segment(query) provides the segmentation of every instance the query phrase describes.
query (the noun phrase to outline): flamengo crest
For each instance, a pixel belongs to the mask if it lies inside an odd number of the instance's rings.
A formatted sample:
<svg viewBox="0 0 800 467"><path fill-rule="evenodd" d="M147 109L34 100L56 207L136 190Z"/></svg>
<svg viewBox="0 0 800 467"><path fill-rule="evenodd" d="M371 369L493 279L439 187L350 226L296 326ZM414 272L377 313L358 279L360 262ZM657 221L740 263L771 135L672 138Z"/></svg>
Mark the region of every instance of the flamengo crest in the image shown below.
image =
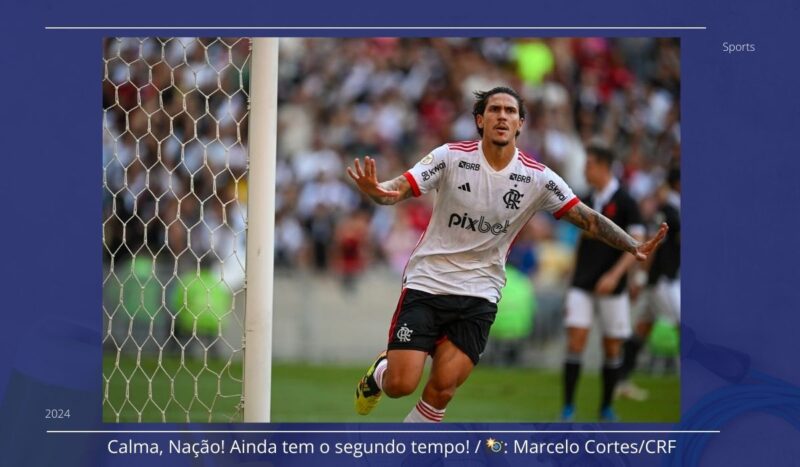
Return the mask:
<svg viewBox="0 0 800 467"><path fill-rule="evenodd" d="M409 329L405 323L404 324L396 333L397 339L401 342L410 342L412 333L413 333L413 330Z"/></svg>
<svg viewBox="0 0 800 467"><path fill-rule="evenodd" d="M518 191L512 188L503 196L503 200L507 209L512 209L519 210L519 204L523 195Z"/></svg>

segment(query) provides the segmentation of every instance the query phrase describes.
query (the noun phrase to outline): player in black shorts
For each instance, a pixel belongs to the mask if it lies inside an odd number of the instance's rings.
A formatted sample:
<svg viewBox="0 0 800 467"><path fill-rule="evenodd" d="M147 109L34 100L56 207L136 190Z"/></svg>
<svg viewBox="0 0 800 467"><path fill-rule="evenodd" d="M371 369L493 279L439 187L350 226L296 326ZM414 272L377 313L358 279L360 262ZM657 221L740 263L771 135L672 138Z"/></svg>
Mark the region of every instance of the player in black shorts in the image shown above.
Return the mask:
<svg viewBox="0 0 800 467"><path fill-rule="evenodd" d="M408 422L437 422L442 420L446 407L457 389L468 377L484 350L505 279L505 259L513 239L536 212L544 210L565 218L616 248L633 253L641 261L651 253L667 230L665 224L649 242L637 241L607 219L580 202L560 177L548 168L516 148L515 144L525 119L525 110L521 98L512 88L498 87L485 92L477 92L473 113L480 140L449 143L435 149L404 174L388 182L378 183L375 161L366 156L363 169L358 159L346 170L361 191L379 204L394 204L408 197L437 192L433 215L426 231L412 254L403 277L403 291L391 322L387 350L380 354L356 387L355 406L357 413L366 415L374 408L383 393L391 397L401 397L412 393L420 382L427 355L433 356L431 370L420 400L404 420Z"/></svg>
<svg viewBox="0 0 800 467"><path fill-rule="evenodd" d="M480 297L449 295L436 295L412 289L406 289L402 294L400 307L390 326L388 349L417 349L433 355L437 344L444 339L448 339L465 353L474 364L478 363L487 341L490 327L494 321L498 305Z"/></svg>

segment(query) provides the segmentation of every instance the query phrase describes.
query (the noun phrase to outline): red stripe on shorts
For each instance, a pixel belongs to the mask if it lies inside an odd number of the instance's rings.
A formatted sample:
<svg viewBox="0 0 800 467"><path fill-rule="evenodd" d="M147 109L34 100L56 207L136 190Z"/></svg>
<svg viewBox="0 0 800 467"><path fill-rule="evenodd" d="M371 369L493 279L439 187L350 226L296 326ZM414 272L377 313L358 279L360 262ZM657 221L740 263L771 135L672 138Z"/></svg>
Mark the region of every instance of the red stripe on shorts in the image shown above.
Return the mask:
<svg viewBox="0 0 800 467"><path fill-rule="evenodd" d="M398 318L407 289L403 288L394 313L391 322L388 335L388 341L391 342L392 336L394 334L394 330L396 326Z"/></svg>

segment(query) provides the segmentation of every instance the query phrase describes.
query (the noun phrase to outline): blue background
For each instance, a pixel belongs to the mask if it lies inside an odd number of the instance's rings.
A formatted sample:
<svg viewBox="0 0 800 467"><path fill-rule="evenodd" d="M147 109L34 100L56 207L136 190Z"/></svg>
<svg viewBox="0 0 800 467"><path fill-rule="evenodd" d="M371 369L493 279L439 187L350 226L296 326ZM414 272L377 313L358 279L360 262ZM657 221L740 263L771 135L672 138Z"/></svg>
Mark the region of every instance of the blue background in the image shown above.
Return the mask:
<svg viewBox="0 0 800 467"><path fill-rule="evenodd" d="M800 157L800 88L796 28L800 21L800 2L785 0L764 5L738 0L715 6L688 1L599 3L594 1L505 3L499 2L314 2L291 3L193 1L84 2L79 8L70 2L5 2L2 17L2 110L3 148L2 215L4 336L0 341L0 465L140 465L145 459L104 454L109 435L45 434L46 429L125 429L100 423L102 394L100 334L101 319L101 37L108 35L178 35L167 31L46 31L44 26L563 26L708 26L701 31L391 31L225 31L226 35L315 35L319 36L432 35L632 35L681 36L682 44L683 245L683 304L682 423L678 426L615 425L612 429L719 429L722 433L679 437L681 450L676 455L547 459L533 456L461 456L441 462L425 457L330 458L277 456L267 459L273 465L462 465L472 462L489 465L609 465L797 465L800 461L800 339L800 283L795 272L800 261L797 241ZM152 465L265 465L256 458L228 456L195 460L190 457L146 459ZM271 439L327 441L391 439L391 435L264 435ZM444 425L438 429L570 429L565 425ZM728 55L722 52L722 41L756 43L756 53ZM44 408L70 407L72 417L66 421L44 420ZM290 425L290 429L376 429L375 425ZM471 435L408 435L403 440L460 440ZM185 429L175 425L128 426L130 429ZM173 439L221 439L213 435L173 435ZM179 35L213 35L222 32L204 28ZM596 435L635 441L643 435ZM168 439L167 435L137 435L136 440ZM507 441L540 435L495 435ZM376 425L383 429L408 429L397 425Z"/></svg>

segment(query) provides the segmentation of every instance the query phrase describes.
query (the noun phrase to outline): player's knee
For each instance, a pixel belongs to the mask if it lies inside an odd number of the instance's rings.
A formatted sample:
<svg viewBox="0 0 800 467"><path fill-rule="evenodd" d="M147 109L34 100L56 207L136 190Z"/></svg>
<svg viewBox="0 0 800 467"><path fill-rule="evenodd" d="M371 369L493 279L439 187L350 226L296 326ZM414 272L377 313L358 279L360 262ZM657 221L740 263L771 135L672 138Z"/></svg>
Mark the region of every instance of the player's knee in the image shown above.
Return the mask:
<svg viewBox="0 0 800 467"><path fill-rule="evenodd" d="M582 354L586 345L588 334L588 330L577 328L569 328L567 335L567 352L573 354Z"/></svg>
<svg viewBox="0 0 800 467"><path fill-rule="evenodd" d="M623 341L616 339L605 340L603 347L604 352L604 356L606 360L620 358L622 354L622 347Z"/></svg>
<svg viewBox="0 0 800 467"><path fill-rule="evenodd" d="M436 401L434 403L434 407L443 407L448 404L455 394L456 390L455 386L451 386L449 387L443 388L435 392L435 397Z"/></svg>
<svg viewBox="0 0 800 467"><path fill-rule="evenodd" d="M440 383L433 382L426 387L425 395L425 399L435 407L440 408L446 407L455 394L457 388L456 384Z"/></svg>
<svg viewBox="0 0 800 467"><path fill-rule="evenodd" d="M585 340L581 339L569 339L567 345L567 352L570 354L579 356L583 353L585 345Z"/></svg>
<svg viewBox="0 0 800 467"><path fill-rule="evenodd" d="M383 383L383 391L389 398L397 398L409 395L415 391L418 383L418 381L412 378L404 377L400 374L394 375L387 372L384 376Z"/></svg>

